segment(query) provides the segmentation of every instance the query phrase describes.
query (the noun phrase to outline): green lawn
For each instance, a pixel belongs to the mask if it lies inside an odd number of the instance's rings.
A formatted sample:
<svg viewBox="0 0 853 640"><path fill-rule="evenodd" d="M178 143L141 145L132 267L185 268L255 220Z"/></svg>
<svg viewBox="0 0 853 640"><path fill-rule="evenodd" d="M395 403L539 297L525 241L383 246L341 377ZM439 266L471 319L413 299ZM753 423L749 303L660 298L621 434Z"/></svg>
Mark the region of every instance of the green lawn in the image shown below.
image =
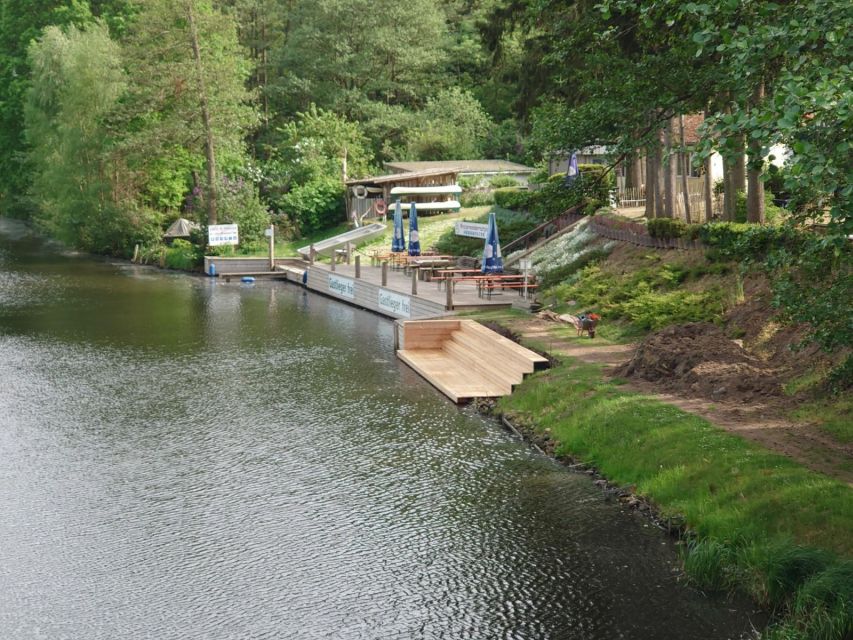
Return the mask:
<svg viewBox="0 0 853 640"><path fill-rule="evenodd" d="M682 518L695 537L684 563L689 576L706 588L744 589L762 603L791 612L777 638L844 638L853 631L853 494L850 487L717 428L702 419L645 396L624 390L616 381L607 381L598 366L566 360L563 364L527 379L513 395L499 400L498 409L513 420L539 433L547 430L558 443L557 454L567 454L597 467L610 481L622 485L631 484L660 508L662 514Z"/></svg>

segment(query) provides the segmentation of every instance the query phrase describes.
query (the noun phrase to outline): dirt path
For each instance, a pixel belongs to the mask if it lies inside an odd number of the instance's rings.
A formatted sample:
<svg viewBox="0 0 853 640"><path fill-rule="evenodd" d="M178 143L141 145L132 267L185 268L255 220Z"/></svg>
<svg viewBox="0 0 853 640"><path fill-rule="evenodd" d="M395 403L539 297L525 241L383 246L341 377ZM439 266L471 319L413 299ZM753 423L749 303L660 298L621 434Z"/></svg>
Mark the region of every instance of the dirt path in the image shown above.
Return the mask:
<svg viewBox="0 0 853 640"><path fill-rule="evenodd" d="M853 445L845 445L835 440L812 425L796 423L786 418L780 408L768 402L754 401L748 403L706 399L660 392L654 383L641 380L630 380L628 387L703 418L721 428L758 443L768 449L791 458L813 470L831 476L853 487ZM611 371L628 360L634 353L635 345L600 345L587 340L576 342L553 336L552 330L559 325L539 318L513 322L513 329L527 339L536 341L554 354L574 357L585 362L601 364Z"/></svg>

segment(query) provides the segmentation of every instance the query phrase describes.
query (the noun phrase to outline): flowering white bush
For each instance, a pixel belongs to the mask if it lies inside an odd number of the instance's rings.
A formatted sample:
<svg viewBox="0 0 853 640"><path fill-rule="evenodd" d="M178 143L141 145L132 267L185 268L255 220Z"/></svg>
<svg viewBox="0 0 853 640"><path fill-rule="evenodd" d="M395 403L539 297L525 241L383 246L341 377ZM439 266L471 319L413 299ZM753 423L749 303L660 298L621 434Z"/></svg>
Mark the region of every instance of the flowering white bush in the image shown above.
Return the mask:
<svg viewBox="0 0 853 640"><path fill-rule="evenodd" d="M534 273L540 277L549 271L569 263L590 250L589 246L598 236L589 229L589 219L582 219L573 230L535 251L531 255Z"/></svg>

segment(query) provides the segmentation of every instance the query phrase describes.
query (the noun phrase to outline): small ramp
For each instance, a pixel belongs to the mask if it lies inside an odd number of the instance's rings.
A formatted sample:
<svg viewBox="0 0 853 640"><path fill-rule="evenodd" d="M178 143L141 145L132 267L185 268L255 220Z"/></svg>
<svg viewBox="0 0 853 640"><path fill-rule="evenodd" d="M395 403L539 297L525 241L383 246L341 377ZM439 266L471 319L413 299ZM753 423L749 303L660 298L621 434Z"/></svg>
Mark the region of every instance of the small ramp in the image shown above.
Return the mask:
<svg viewBox="0 0 853 640"><path fill-rule="evenodd" d="M381 236L386 232L386 223L377 222L348 231L319 242L313 244L316 253L323 255L331 255L336 249L344 247L348 243L356 244L363 243ZM305 258L309 258L311 244L298 249L298 253Z"/></svg>

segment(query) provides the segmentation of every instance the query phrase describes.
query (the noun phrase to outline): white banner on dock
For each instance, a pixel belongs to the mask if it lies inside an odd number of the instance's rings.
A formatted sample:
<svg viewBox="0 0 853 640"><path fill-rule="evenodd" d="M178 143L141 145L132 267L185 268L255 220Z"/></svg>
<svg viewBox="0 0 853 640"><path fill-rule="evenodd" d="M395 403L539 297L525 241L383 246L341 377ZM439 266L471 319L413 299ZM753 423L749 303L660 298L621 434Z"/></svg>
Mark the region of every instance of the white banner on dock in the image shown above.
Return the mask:
<svg viewBox="0 0 853 640"><path fill-rule="evenodd" d="M381 310L400 316L408 318L411 316L411 301L410 297L402 295L379 288L378 293L378 305Z"/></svg>
<svg viewBox="0 0 853 640"><path fill-rule="evenodd" d="M352 279L329 274L328 279L328 287L330 292L339 296L351 299L355 299L355 283Z"/></svg>
<svg viewBox="0 0 853 640"><path fill-rule="evenodd" d="M222 225L210 225L208 228L209 238L208 243L210 246L235 245L239 244L238 231L238 224L224 224Z"/></svg>
<svg viewBox="0 0 853 640"><path fill-rule="evenodd" d="M455 222L455 234L458 236L471 237L476 238L485 239L487 233L488 225L484 224L460 221Z"/></svg>

